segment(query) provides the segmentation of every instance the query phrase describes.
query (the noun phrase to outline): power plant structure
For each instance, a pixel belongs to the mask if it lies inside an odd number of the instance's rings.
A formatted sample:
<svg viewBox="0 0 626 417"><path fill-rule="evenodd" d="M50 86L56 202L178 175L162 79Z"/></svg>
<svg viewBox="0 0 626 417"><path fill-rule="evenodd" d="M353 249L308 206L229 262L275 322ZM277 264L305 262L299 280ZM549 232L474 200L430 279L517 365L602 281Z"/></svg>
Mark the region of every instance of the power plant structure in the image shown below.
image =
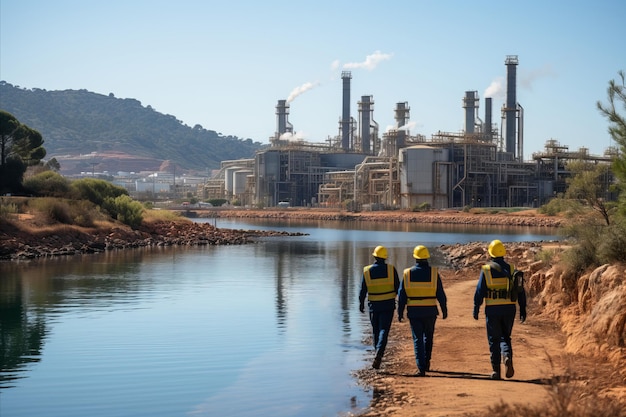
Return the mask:
<svg viewBox="0 0 626 417"><path fill-rule="evenodd" d="M293 127L289 120L289 103L279 99L276 109L276 132L270 139L269 146L257 152L254 158L222 162L220 172L207 182L200 197L206 199L222 198L246 206L268 207L280 205L303 206L342 207L358 210L407 209L423 206L438 209L472 207L538 207L565 190L568 176L567 163L578 160L609 165L617 150L608 148L604 156L591 156L585 147L573 153L553 139L547 140L544 151L531 154L534 161L524 162L523 108L517 101L516 84L518 56L506 56L505 64L507 69L506 99L501 111L501 130L493 121L492 97L485 98L484 120L479 117L479 99L477 91L466 91L462 101L465 114L464 132L438 132L429 138L422 135L410 135L410 108L407 102L398 102L394 110L395 126L380 135L378 123L374 120L374 96L362 96L358 104L358 121L350 116L350 90L351 72L345 71L341 73L343 98L338 134L326 143L313 143L295 139ZM607 168L606 188L614 179Z"/></svg>

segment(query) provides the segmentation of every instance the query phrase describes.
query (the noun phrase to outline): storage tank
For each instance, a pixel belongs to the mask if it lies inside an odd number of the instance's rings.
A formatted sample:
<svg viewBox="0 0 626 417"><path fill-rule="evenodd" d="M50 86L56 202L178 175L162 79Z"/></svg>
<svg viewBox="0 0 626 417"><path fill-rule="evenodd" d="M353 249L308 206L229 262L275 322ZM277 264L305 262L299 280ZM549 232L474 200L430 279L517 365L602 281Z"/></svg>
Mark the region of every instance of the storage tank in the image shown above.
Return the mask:
<svg viewBox="0 0 626 417"><path fill-rule="evenodd" d="M422 145L418 145L401 149L399 155L400 188L401 208L409 209L426 203L435 209L449 208L450 204L449 199L451 186L450 181L452 177L450 172L451 166L449 159L449 150Z"/></svg>
<svg viewBox="0 0 626 417"><path fill-rule="evenodd" d="M236 171L242 169L242 167L229 167L224 170L225 180L224 184L226 195L227 198L231 198L233 196L234 192L233 182L234 174Z"/></svg>

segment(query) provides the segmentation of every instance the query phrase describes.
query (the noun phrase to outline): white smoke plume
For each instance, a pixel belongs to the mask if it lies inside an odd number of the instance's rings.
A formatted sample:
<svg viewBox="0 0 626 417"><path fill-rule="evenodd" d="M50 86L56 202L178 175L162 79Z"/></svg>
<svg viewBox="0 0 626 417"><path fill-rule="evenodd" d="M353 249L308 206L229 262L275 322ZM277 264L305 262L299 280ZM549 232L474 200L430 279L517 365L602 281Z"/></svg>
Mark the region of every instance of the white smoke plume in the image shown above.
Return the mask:
<svg viewBox="0 0 626 417"><path fill-rule="evenodd" d="M504 77L498 77L490 83L483 95L485 98L489 97L497 99L504 100L506 96L506 89L504 85Z"/></svg>
<svg viewBox="0 0 626 417"><path fill-rule="evenodd" d="M365 61L361 62L357 62L347 63L343 65L343 69L366 69L370 71L374 69L383 61L390 60L393 54L386 54L376 50L373 54L367 55Z"/></svg>
<svg viewBox="0 0 626 417"><path fill-rule="evenodd" d="M499 77L494 79L484 92L483 96L486 98L490 97L496 99L504 100L506 92L504 84L504 77Z"/></svg>
<svg viewBox="0 0 626 417"><path fill-rule="evenodd" d="M556 73L555 73L550 65L546 63L543 67L531 70L520 75L520 83L521 87L531 92L534 82L540 79L550 77L556 77Z"/></svg>
<svg viewBox="0 0 626 417"><path fill-rule="evenodd" d="M398 130L403 130L408 131L416 127L417 125L417 123L413 121L409 121L408 123L398 128Z"/></svg>
<svg viewBox="0 0 626 417"><path fill-rule="evenodd" d="M557 77L551 66L548 64L540 68L535 69L522 73L520 73L519 80L521 88L531 91L535 82L540 79L551 77ZM495 99L506 100L506 94L505 77L499 77L494 79L484 93L485 98L490 97Z"/></svg>
<svg viewBox="0 0 626 417"><path fill-rule="evenodd" d="M417 122L413 121L409 121L408 123L400 127L389 125L388 124L383 133L387 133L393 130L402 131L409 131L412 129L417 127Z"/></svg>
<svg viewBox="0 0 626 417"><path fill-rule="evenodd" d="M321 83L317 82L313 83L309 82L307 82L297 87L292 90L287 99L287 103L291 103L295 98L307 91L319 85Z"/></svg>
<svg viewBox="0 0 626 417"><path fill-rule="evenodd" d="M286 132L282 134L281 134L279 138L280 140L293 141L301 141L305 139L306 135L302 132L296 132L294 133L290 132Z"/></svg>

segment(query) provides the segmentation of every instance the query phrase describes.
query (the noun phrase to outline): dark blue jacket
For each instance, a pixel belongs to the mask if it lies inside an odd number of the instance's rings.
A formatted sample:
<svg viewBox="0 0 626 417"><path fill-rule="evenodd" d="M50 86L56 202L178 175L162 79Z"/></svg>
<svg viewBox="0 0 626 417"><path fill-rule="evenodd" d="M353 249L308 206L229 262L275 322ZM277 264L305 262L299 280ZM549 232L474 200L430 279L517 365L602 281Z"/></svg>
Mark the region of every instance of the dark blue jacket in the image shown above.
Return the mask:
<svg viewBox="0 0 626 417"><path fill-rule="evenodd" d="M376 260L372 265L369 271L371 279L382 278L387 276L387 265L385 260L377 257ZM396 304L395 298L390 300L378 301L373 302L369 301L369 305L370 311L375 312L395 310ZM361 281L361 286L359 296L359 301L361 305L364 305L365 300L367 297L367 286L364 274ZM395 292L397 293L400 286L400 282L396 268L393 268L394 278L394 282Z"/></svg>
<svg viewBox="0 0 626 417"><path fill-rule="evenodd" d="M426 282L431 280L431 268L428 261L417 261L410 271L411 276L410 278L411 282ZM407 306L407 318L436 317L439 312L437 306ZM440 276L438 274L437 283L436 297L443 313L447 314L447 299ZM407 295L404 286L404 279L402 279L399 292L398 301L398 315L402 318L407 301Z"/></svg>

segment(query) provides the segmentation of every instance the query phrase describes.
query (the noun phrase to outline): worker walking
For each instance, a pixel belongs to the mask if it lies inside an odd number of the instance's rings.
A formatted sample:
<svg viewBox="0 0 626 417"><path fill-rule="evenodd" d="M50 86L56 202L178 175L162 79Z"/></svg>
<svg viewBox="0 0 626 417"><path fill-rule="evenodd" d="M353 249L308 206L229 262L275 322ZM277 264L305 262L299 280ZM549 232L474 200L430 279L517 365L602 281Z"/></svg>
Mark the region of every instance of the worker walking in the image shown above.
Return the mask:
<svg viewBox="0 0 626 417"><path fill-rule="evenodd" d="M487 264L482 266L474 297L473 319L477 320L481 303L485 300L485 307L486 325L492 369L491 379L501 380L501 362L503 358L505 369L505 375L508 379L514 376L513 355L511 336L516 314L516 302L520 307L520 322L524 322L526 318L526 294L523 287L523 279L518 277L519 271L515 270L514 266L507 263L504 259L506 252L504 245L500 240L493 240L488 247L488 252L491 259Z"/></svg>
<svg viewBox="0 0 626 417"><path fill-rule="evenodd" d="M430 254L426 246L421 245L414 247L413 256L416 261L415 265L404 270L398 297L398 321L403 321L405 305L407 309L407 316L410 322L413 340L415 357L418 370L416 376L424 376L430 369L436 320L439 313L437 306L437 301L441 307L442 319L446 319L448 314L447 307L447 300L438 269L429 265Z"/></svg>
<svg viewBox="0 0 626 417"><path fill-rule="evenodd" d="M379 369L386 347L396 305L396 296L398 292L400 284L396 268L392 265L386 263L387 257L387 249L383 246L377 246L372 253L375 259L374 263L364 267L363 272L360 292L359 296L360 310L363 314L365 307L365 299L368 299L370 321L372 326L373 336L373 343L375 350L375 358L372 365L373 369Z"/></svg>

